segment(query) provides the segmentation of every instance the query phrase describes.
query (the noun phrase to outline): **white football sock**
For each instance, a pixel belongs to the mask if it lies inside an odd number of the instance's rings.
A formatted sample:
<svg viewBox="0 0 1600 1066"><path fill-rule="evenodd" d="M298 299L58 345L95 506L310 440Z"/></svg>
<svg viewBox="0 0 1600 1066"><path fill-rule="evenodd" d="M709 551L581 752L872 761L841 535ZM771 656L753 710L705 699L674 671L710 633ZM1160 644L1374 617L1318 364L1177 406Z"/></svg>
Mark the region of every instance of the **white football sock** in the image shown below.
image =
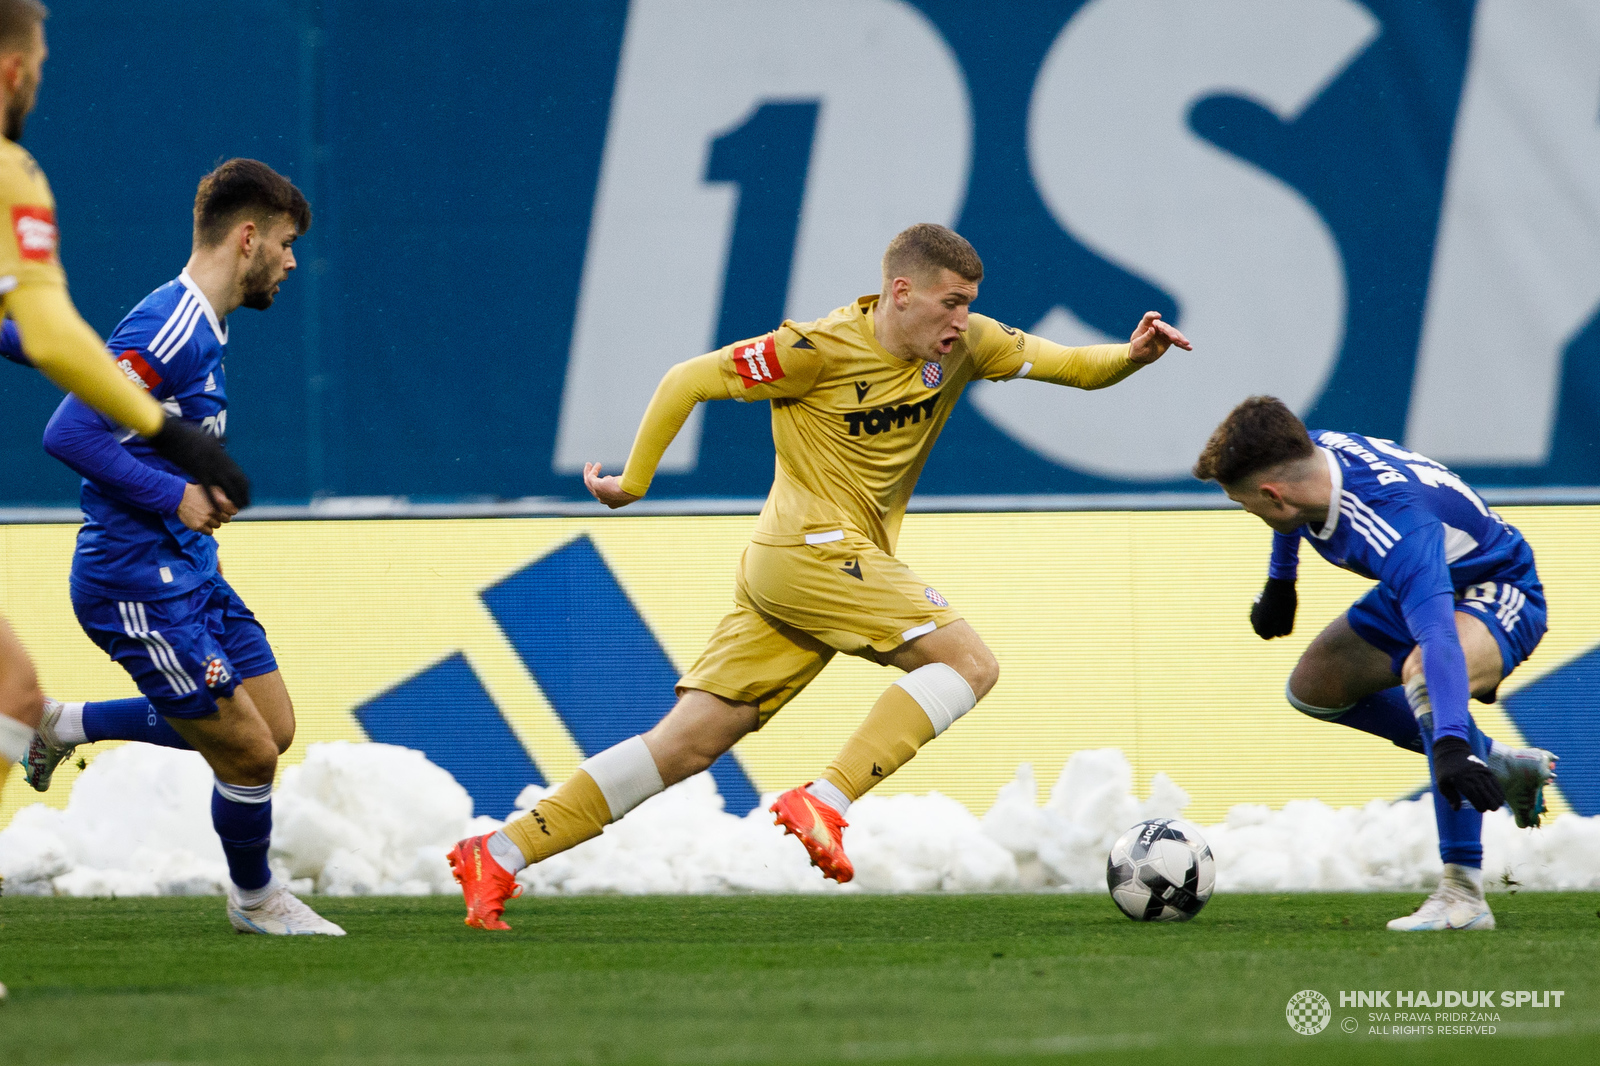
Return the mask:
<svg viewBox="0 0 1600 1066"><path fill-rule="evenodd" d="M510 873L515 874L527 866L528 862L518 846L501 830L490 835L486 843L486 848L493 859Z"/></svg>
<svg viewBox="0 0 1600 1066"><path fill-rule="evenodd" d="M58 717L54 723L48 726L48 733L57 747L73 746L88 743L83 723L84 702L61 703Z"/></svg>
<svg viewBox="0 0 1600 1066"><path fill-rule="evenodd" d="M832 807L842 816L848 812L851 802L843 792L831 782L825 779L819 779L806 786L806 792Z"/></svg>

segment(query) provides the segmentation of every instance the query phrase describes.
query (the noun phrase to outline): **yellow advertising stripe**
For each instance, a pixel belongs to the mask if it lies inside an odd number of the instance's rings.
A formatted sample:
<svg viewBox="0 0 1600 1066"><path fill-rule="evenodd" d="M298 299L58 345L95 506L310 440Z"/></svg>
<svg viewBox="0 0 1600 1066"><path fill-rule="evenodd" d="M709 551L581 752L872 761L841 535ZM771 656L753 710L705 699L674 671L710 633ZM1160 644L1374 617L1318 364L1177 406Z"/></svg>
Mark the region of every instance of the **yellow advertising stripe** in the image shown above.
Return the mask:
<svg viewBox="0 0 1600 1066"><path fill-rule="evenodd" d="M1338 806L1407 794L1426 779L1423 760L1374 737L1307 719L1283 702L1283 682L1307 642L1369 584L1303 553L1297 632L1286 640L1262 642L1248 628L1247 609L1264 576L1270 534L1259 522L1239 512L912 515L907 520L899 553L983 633L1002 663L1001 682L983 704L881 787L883 794L940 790L981 813L1022 762L1033 763L1043 795L1073 751L1110 745L1128 752L1140 792L1165 770L1194 797L1189 816L1208 822L1239 801L1273 805L1313 796ZM357 706L459 650L550 781L568 776L582 755L478 594L579 535L587 534L677 667L685 670L731 602L735 567L754 521L750 516L659 518L618 515L591 518L248 523L225 527L220 536L226 575L266 625L296 703L301 729L285 766L301 759L307 742L365 736L352 713ZM36 657L47 692L77 699L134 695L126 676L80 633L65 586L75 529L65 526L0 527L0 604ZM758 789L777 790L809 779L825 764L895 674L842 655L764 730L742 742L736 752ZM1592 569L1596 507L1506 508L1534 544L1554 608L1552 633L1502 690L1507 694L1600 643L1600 577ZM1482 727L1502 740L1521 741L1500 707L1473 706ZM0 800L0 824L35 795L14 776ZM629 667L595 646L592 666L600 681ZM63 805L76 771L64 766L46 802Z"/></svg>

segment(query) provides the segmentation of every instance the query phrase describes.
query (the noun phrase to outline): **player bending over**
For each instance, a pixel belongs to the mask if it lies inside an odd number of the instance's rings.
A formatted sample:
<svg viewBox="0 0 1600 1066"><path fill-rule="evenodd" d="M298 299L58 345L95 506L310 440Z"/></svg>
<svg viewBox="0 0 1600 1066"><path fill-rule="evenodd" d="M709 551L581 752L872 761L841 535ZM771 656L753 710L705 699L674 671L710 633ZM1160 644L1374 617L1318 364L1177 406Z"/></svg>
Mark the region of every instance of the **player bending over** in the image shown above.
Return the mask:
<svg viewBox="0 0 1600 1066"><path fill-rule="evenodd" d="M0 313L26 329L27 344L16 348L12 357L38 367L53 383L76 394L90 407L144 438L143 445L193 476L200 485L217 488L242 506L248 505L248 482L217 441L177 417L168 417L155 401L134 386L110 360L96 333L80 318L70 299L58 254L54 199L45 176L29 153L18 144L35 101L46 52L43 23L47 10L35 0L0 0L0 110L3 114L4 139L0 141L0 221L7 228L0 240ZM14 764L24 759L45 704L33 665L9 625L0 617L0 789Z"/></svg>
<svg viewBox="0 0 1600 1066"><path fill-rule="evenodd" d="M219 571L214 530L237 511L227 500L218 514L199 488L149 448L73 397L66 398L45 429L45 449L84 477L80 498L84 515L71 570L72 606L86 634L131 674L143 698L84 704L49 701L28 755L28 780L39 791L47 788L55 767L78 743L112 738L199 750L215 773L212 815L232 877L227 906L229 921L240 932L343 935L273 879L268 864L276 758L294 739L293 707L263 628ZM195 200L193 252L181 274L146 297L119 323L108 342L123 371L171 411L220 437L226 425L225 351L228 315L241 306L265 310L296 263L291 245L311 224L310 208L298 188L261 162L232 158L201 179Z"/></svg>
<svg viewBox="0 0 1600 1066"><path fill-rule="evenodd" d="M879 698L840 753L815 781L784 793L771 809L826 876L844 883L854 874L841 842L849 806L972 708L995 684L999 667L988 647L941 595L893 555L906 506L930 449L969 381L1032 378L1091 390L1117 383L1186 339L1152 312L1144 315L1129 344L1066 348L970 312L984 269L969 242L943 226L922 223L894 237L883 259L883 288L811 323L785 322L775 331L684 362L670 369L654 394L621 477L601 475L599 463L585 466L585 485L598 500L616 509L644 496L661 456L697 403L714 400L770 401L777 458L773 487L738 567L734 610L716 627L703 654L677 685L678 703L652 730L593 756L562 786L496 834L460 841L450 856L468 906L467 925L505 929L501 915L518 870L595 836L645 799L702 770L790 701L841 651L907 672Z"/></svg>
<svg viewBox="0 0 1600 1066"><path fill-rule="evenodd" d="M1529 543L1445 466L1382 439L1331 431L1311 431L1275 397L1253 397L1238 405L1214 432L1194 468L1195 477L1219 482L1228 496L1274 529L1268 582L1250 614L1253 627L1265 639L1287 635L1293 628L1299 543L1304 538L1329 562L1379 583L1312 641L1286 683L1289 704L1308 715L1363 730L1429 756L1443 870L1440 887L1413 915L1389 921L1388 928L1403 931L1495 928L1482 888L1481 814L1509 802L1519 826L1537 825L1556 757L1539 749L1511 749L1481 734L1469 711L1468 694L1490 703L1501 680L1530 655L1546 631L1545 601Z"/></svg>

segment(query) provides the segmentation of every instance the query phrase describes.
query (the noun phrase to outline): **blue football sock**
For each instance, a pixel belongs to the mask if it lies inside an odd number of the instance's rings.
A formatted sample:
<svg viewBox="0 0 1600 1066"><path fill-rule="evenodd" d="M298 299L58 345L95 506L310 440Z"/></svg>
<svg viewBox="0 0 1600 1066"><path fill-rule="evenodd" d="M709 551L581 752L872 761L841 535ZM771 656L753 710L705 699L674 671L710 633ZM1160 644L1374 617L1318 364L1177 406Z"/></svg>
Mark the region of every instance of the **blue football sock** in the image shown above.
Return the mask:
<svg viewBox="0 0 1600 1066"><path fill-rule="evenodd" d="M1483 854L1481 839L1482 814L1464 799L1459 810L1453 809L1440 792L1433 777L1431 759L1432 739L1432 715L1429 711L1418 719L1419 733L1429 759L1430 779L1442 862L1481 869ZM1490 741L1478 728L1475 721L1469 719L1469 744L1473 752L1486 762Z"/></svg>
<svg viewBox="0 0 1600 1066"><path fill-rule="evenodd" d="M88 741L114 740L135 741L184 750L192 750L191 745L180 736L146 699L139 697L126 699L88 702L83 705L82 722L83 730Z"/></svg>
<svg viewBox="0 0 1600 1066"><path fill-rule="evenodd" d="M221 841L233 882L241 889L254 890L266 886L271 879L268 857L272 824L271 785L247 786L225 784L219 780L215 786L212 801L213 825Z"/></svg>
<svg viewBox="0 0 1600 1066"><path fill-rule="evenodd" d="M1425 752L1416 718L1406 698L1403 686L1396 686L1363 698L1347 711L1330 720L1387 739L1399 747L1419 753Z"/></svg>

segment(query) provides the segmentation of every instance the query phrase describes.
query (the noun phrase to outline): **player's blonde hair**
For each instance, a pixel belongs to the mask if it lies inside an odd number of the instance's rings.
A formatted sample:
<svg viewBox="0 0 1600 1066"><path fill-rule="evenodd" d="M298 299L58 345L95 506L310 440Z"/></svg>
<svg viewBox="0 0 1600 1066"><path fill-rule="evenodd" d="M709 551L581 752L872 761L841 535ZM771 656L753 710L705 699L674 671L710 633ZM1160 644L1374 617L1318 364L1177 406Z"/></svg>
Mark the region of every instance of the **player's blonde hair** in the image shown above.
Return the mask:
<svg viewBox="0 0 1600 1066"><path fill-rule="evenodd" d="M1303 422L1281 401L1271 396L1252 396L1236 406L1211 435L1193 469L1194 476L1201 480L1214 480L1225 486L1237 484L1249 477L1283 465L1311 458L1316 452Z"/></svg>
<svg viewBox="0 0 1600 1066"><path fill-rule="evenodd" d="M895 277L906 277L918 281L926 281L940 269L948 269L968 282L975 283L982 281L984 270L981 258L968 241L947 227L931 223L920 223L905 229L892 239L883 257L882 266L885 288Z"/></svg>
<svg viewBox="0 0 1600 1066"><path fill-rule="evenodd" d="M43 22L49 15L48 9L37 0L0 0L0 51L8 51L19 48L25 49L32 43L32 32L35 26Z"/></svg>

